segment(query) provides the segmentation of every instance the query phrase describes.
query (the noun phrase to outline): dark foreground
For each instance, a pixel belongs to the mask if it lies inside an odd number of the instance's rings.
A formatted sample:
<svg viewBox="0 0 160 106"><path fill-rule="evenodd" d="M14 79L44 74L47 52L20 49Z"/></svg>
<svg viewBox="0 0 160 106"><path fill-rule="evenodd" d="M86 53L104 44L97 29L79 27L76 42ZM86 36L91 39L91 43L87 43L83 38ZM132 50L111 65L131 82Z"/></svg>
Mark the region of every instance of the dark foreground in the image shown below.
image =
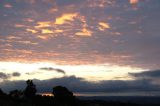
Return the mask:
<svg viewBox="0 0 160 106"><path fill-rule="evenodd" d="M54 96L45 96L37 95L36 92L37 92L36 85L31 81L33 80L27 80L26 82L27 86L26 87L23 91L19 90L14 90L9 92L11 93L8 94L4 93L0 88L0 106L160 106L160 98L158 97L145 98L135 97L92 97L88 98L84 97L75 97L72 92L65 87L61 86L59 86L53 87L53 91L52 92Z"/></svg>
<svg viewBox="0 0 160 106"><path fill-rule="evenodd" d="M48 96L45 96L37 95L31 98L17 98L13 97L15 98L8 96L2 97L1 95L0 100L0 106L160 106L160 103L148 103L144 101L144 103L128 102L124 101L126 102L119 101L101 100L92 99L88 100L80 99L75 98L75 99L71 101L67 101L68 98L66 98L66 101L62 100L61 102L61 100L57 101L56 98Z"/></svg>

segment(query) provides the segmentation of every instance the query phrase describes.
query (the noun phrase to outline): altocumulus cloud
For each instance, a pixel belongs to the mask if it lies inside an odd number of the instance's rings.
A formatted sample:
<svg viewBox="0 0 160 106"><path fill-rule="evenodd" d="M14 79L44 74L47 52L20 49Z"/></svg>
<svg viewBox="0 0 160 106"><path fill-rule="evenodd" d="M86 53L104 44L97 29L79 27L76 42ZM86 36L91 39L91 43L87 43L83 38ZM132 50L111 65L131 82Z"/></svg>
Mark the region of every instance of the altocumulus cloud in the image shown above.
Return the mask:
<svg viewBox="0 0 160 106"><path fill-rule="evenodd" d="M33 79L33 80L37 87L39 93L40 92L51 92L53 87L59 85L65 86L74 92L107 92L111 93L122 92L126 92L143 91L151 91L149 92L156 91L160 91L160 86L152 83L151 80L147 79L149 80L140 79L134 80L103 80L105 81L95 82L87 81L82 78L81 78L74 76L64 76L66 77L47 79L49 80L43 80ZM24 89L25 85L25 81L24 80L16 81L8 81L10 80L1 83L1 88L6 91L8 91L19 88L20 89Z"/></svg>

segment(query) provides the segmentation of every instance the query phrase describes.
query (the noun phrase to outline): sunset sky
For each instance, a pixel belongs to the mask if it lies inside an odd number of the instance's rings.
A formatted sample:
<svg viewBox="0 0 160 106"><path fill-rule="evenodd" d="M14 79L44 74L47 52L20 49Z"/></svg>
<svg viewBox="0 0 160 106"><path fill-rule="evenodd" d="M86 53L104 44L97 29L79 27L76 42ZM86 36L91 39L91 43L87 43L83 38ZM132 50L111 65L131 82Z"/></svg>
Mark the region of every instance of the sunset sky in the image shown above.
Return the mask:
<svg viewBox="0 0 160 106"><path fill-rule="evenodd" d="M160 0L0 0L0 86L5 92L16 88L23 89L25 86L25 80L29 79L33 79L39 90L39 92L50 92L52 87L58 85L63 85L75 92L92 92L117 93L124 95L133 93L139 95L133 92L141 92L142 95L160 95L160 11Z"/></svg>

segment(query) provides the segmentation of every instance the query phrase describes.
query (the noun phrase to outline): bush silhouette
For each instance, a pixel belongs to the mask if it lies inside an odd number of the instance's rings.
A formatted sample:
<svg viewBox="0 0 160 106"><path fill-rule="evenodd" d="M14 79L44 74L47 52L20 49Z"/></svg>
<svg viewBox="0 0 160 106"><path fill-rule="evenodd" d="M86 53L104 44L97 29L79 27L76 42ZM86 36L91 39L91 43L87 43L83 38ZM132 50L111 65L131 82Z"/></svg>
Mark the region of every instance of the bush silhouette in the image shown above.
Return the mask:
<svg viewBox="0 0 160 106"><path fill-rule="evenodd" d="M36 92L37 92L36 85L34 85L32 80L27 80L26 82L27 86L24 92L24 95L27 97L31 97L35 96Z"/></svg>

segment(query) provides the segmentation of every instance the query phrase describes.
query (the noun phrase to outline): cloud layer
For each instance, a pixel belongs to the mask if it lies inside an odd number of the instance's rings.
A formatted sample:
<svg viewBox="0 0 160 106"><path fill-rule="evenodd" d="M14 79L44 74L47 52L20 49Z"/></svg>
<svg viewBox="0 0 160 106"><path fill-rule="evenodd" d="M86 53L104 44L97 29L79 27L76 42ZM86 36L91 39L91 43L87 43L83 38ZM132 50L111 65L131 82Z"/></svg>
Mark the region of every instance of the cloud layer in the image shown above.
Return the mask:
<svg viewBox="0 0 160 106"><path fill-rule="evenodd" d="M149 92L147 93L154 92L160 92L160 85L154 84L153 84L151 80L142 79L128 80L107 80L96 82L87 81L82 78L80 78L73 76L67 76L59 78L54 78L47 80L39 80L35 79L33 80L34 82L37 86L38 92L51 92L53 87L59 85L65 86L74 92L80 92L78 93L87 92L95 92L112 93L123 93L140 92ZM9 91L13 89L24 89L26 85L25 86L25 81L21 80L22 81L6 81L2 83L1 84L2 89L6 91Z"/></svg>
<svg viewBox="0 0 160 106"><path fill-rule="evenodd" d="M15 1L1 1L0 21L0 61L19 61L23 62L38 61L50 61L59 64L101 64L105 63L117 65L128 65L134 67L139 67L143 68L152 69L159 68L160 62L160 55L159 42L160 38L159 33L160 23L159 25L160 14L158 10L160 9L160 1L156 0L127 0L123 1L111 0L82 0L84 1L76 0L77 1L71 0L37 0L25 0L21 1L17 0Z"/></svg>

